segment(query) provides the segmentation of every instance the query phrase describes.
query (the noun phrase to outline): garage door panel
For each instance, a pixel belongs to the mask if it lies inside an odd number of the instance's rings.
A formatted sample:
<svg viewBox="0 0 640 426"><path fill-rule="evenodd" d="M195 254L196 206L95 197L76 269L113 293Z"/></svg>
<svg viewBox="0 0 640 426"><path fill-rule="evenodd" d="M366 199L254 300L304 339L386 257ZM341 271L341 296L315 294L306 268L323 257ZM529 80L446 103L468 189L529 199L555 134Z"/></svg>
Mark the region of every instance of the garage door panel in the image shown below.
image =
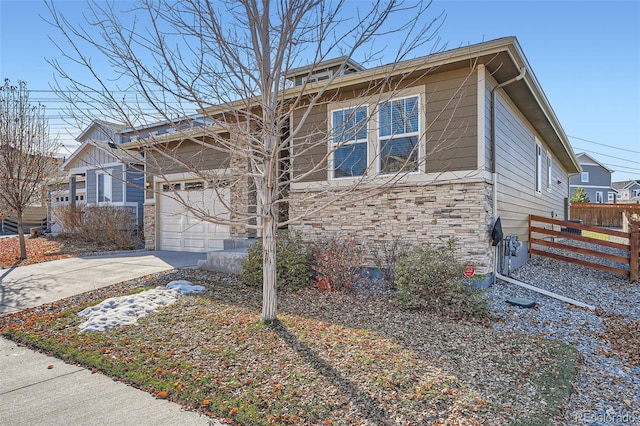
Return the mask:
<svg viewBox="0 0 640 426"><path fill-rule="evenodd" d="M203 221L197 218L176 200L160 195L158 202L158 208L160 223L158 227L160 232L159 239L160 249L200 252L216 249L223 249L223 240L230 237L230 227ZM228 218L229 214L225 210L221 201L214 190L196 190L192 191L178 191L179 195L187 202L195 208L201 209L213 216L217 213L218 217ZM229 201L229 190L220 192Z"/></svg>
<svg viewBox="0 0 640 426"><path fill-rule="evenodd" d="M205 247L205 242L203 238L196 239L194 238L184 238L184 247L188 249L204 249Z"/></svg>

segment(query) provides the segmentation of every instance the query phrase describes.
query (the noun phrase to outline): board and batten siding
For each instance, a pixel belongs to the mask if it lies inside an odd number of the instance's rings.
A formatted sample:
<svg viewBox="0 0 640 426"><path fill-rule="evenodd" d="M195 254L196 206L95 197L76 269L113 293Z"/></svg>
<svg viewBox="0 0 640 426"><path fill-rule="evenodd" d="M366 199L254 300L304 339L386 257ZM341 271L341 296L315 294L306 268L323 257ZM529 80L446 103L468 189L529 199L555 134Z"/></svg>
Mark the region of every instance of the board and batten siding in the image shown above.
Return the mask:
<svg viewBox="0 0 640 426"><path fill-rule="evenodd" d="M414 80L406 79L398 90L403 91L413 88L418 88L423 92L426 105L422 106L422 130L426 136L426 173L435 173L450 171L475 170L477 166L477 80L476 71L468 69L428 74ZM328 142L326 138L330 126L329 107L326 103L319 103L306 117L304 123L301 122L306 111L306 106L297 107L292 114L292 128L295 132L293 140L294 152L293 175L298 177L316 166L317 170L299 181L303 182L322 181L329 179L325 160L328 150ZM378 96L373 96L370 104L358 97L363 93L356 90L350 92L346 87L343 92L333 97L331 102L344 102L354 98L354 105L368 105L370 115Z"/></svg>
<svg viewBox="0 0 640 426"><path fill-rule="evenodd" d="M497 196L498 215L501 219L504 235L518 234L520 241L528 241L528 218L530 214L563 219L564 201L568 192L568 175L557 160L550 152L545 142L534 131L531 125L515 107L502 90L496 93L495 127L496 135L497 179L498 183ZM538 143L542 146L541 191L536 192L536 147ZM548 177L547 160L550 154L552 162L551 183ZM488 105L492 83L487 80L486 90L488 95L487 100ZM490 111L487 111L485 118L490 124ZM486 164L490 166L490 156L489 154Z"/></svg>
<svg viewBox="0 0 640 426"><path fill-rule="evenodd" d="M76 159L70 167L96 167L105 164L114 163L119 161L116 157L94 146L87 146L81 158Z"/></svg>

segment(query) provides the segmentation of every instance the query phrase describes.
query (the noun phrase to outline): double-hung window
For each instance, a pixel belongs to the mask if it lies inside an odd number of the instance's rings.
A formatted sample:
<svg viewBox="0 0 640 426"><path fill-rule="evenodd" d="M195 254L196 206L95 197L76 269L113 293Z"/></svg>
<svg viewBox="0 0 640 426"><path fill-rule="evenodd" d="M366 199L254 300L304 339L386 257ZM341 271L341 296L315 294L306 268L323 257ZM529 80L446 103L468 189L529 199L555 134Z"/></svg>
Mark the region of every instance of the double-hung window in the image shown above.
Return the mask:
<svg viewBox="0 0 640 426"><path fill-rule="evenodd" d="M103 173L97 173L97 198L98 202L112 202L112 178L109 174Z"/></svg>
<svg viewBox="0 0 640 426"><path fill-rule="evenodd" d="M419 109L418 96L392 100L381 104L379 108L379 126L378 139L379 147L378 151L380 156L379 165L380 173L389 174L400 172L413 172L418 171Z"/></svg>
<svg viewBox="0 0 640 426"><path fill-rule="evenodd" d="M332 111L333 147L333 162L332 169L334 178L355 177L364 175L368 164L368 109L365 105L360 107L350 108Z"/></svg>

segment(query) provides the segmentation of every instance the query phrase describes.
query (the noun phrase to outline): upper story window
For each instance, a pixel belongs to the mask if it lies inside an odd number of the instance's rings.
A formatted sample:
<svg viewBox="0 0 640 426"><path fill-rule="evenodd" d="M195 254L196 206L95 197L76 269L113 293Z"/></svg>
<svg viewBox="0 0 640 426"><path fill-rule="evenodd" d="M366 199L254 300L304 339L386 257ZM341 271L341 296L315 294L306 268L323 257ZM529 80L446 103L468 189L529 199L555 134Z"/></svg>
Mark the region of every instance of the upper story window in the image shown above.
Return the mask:
<svg viewBox="0 0 640 426"><path fill-rule="evenodd" d="M583 172L585 171L581 172L581 182L584 183L588 183L589 181L589 172Z"/></svg>
<svg viewBox="0 0 640 426"><path fill-rule="evenodd" d="M379 109L379 127L378 138L380 159L379 164L380 173L389 174L404 171L413 172L418 170L419 111L418 95L406 98L392 100L382 104Z"/></svg>
<svg viewBox="0 0 640 426"><path fill-rule="evenodd" d="M640 189L635 189L634 188L632 197L634 198L640 196Z"/></svg>
<svg viewBox="0 0 640 426"><path fill-rule="evenodd" d="M333 136L332 144L333 152L333 163L331 169L335 178L363 176L368 164L368 109L365 105L360 107L335 110L331 113Z"/></svg>
<svg viewBox="0 0 640 426"><path fill-rule="evenodd" d="M111 175L104 173L97 173L97 202L112 202L112 179Z"/></svg>

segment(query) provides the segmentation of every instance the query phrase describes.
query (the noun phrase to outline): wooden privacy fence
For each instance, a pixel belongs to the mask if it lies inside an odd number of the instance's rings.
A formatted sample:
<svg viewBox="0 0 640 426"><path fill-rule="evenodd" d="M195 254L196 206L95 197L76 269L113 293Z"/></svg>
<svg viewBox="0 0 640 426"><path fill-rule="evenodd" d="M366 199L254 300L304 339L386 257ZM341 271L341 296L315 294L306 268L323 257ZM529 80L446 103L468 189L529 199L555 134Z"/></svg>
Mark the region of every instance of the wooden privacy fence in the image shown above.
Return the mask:
<svg viewBox="0 0 640 426"><path fill-rule="evenodd" d="M570 207L570 216L571 220L581 220L583 224L595 226L615 227L619 228L622 227L622 214L625 210L630 214L640 214L640 204L612 204L590 203L572 203Z"/></svg>
<svg viewBox="0 0 640 426"><path fill-rule="evenodd" d="M626 232L553 219L540 216L529 215L529 255L538 255L552 258L628 277L630 281L638 281L640 259L640 251L639 242L640 236L638 224L630 224L628 233ZM595 248L576 247L567 243L572 241L586 242ZM627 255L606 253L603 249L604 247L617 249L627 253ZM592 259L571 257L571 255L579 254ZM621 266L613 266L612 262Z"/></svg>
<svg viewBox="0 0 640 426"><path fill-rule="evenodd" d="M16 218L4 218L0 223L0 230L5 233L17 234L18 230L18 224ZM29 222L23 222L23 228L25 232L29 232L30 228L39 228L42 232L46 231L47 227L47 222L46 218L35 221Z"/></svg>

